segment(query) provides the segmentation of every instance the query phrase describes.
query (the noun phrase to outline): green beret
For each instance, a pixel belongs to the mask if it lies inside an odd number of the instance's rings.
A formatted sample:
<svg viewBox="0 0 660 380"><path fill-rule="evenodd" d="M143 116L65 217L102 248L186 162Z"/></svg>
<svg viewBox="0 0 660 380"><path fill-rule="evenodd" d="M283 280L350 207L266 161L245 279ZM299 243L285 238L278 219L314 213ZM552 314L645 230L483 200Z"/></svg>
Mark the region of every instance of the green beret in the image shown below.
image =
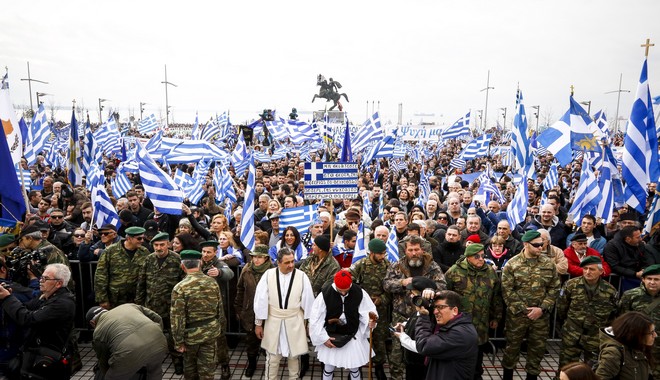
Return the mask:
<svg viewBox="0 0 660 380"><path fill-rule="evenodd" d="M371 239L368 245L368 248L370 252L375 253L382 253L386 251L386 245L382 240L378 239Z"/></svg>
<svg viewBox="0 0 660 380"><path fill-rule="evenodd" d="M187 260L196 259L198 260L202 258L202 254L198 251L194 250L184 250L180 252L180 256L182 260Z"/></svg>
<svg viewBox="0 0 660 380"><path fill-rule="evenodd" d="M4 234L0 236L0 248L5 247L14 242L15 242L16 238L16 236L12 234Z"/></svg>
<svg viewBox="0 0 660 380"><path fill-rule="evenodd" d="M480 252L484 250L484 245L479 243L473 243L466 247L464 255L467 257L475 255Z"/></svg>
<svg viewBox="0 0 660 380"><path fill-rule="evenodd" d="M199 244L200 248L209 247L217 248L216 247L220 244L218 243L220 242L211 240L212 241L205 241Z"/></svg>
<svg viewBox="0 0 660 380"><path fill-rule="evenodd" d="M602 264L602 261L600 257L598 256L587 256L580 262L579 266L582 267L589 265L596 264Z"/></svg>
<svg viewBox="0 0 660 380"><path fill-rule="evenodd" d="M521 238L522 242L529 242L540 237L541 237L541 233L535 230L531 230L526 232L525 233Z"/></svg>
<svg viewBox="0 0 660 380"><path fill-rule="evenodd" d="M169 234L165 232L160 232L152 238L150 242L153 244L154 242L159 241L169 241Z"/></svg>
<svg viewBox="0 0 660 380"><path fill-rule="evenodd" d="M656 275L660 274L660 264L655 264L647 267L643 270L642 277L644 277L648 275Z"/></svg>
<svg viewBox="0 0 660 380"><path fill-rule="evenodd" d="M146 230L144 228L140 227L130 227L125 230L125 234L128 236L138 236L144 234Z"/></svg>
<svg viewBox="0 0 660 380"><path fill-rule="evenodd" d="M250 256L261 256L270 257L268 250L269 249L267 245L260 244L259 243L251 253L250 251Z"/></svg>

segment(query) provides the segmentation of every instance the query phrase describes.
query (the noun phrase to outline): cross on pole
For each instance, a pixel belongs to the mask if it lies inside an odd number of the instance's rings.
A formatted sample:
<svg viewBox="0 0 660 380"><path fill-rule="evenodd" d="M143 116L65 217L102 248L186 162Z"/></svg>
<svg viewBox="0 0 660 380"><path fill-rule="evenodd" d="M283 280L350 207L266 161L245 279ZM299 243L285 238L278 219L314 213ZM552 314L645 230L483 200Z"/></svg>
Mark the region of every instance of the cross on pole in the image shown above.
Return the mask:
<svg viewBox="0 0 660 380"><path fill-rule="evenodd" d="M649 38L647 38L646 41L646 43L639 46L646 48L645 49L645 57L648 57L649 49L651 47L655 46L655 44L651 44Z"/></svg>
<svg viewBox="0 0 660 380"><path fill-rule="evenodd" d="M574 94L574 87L572 84L570 87L571 92L571 96L575 95Z"/></svg>

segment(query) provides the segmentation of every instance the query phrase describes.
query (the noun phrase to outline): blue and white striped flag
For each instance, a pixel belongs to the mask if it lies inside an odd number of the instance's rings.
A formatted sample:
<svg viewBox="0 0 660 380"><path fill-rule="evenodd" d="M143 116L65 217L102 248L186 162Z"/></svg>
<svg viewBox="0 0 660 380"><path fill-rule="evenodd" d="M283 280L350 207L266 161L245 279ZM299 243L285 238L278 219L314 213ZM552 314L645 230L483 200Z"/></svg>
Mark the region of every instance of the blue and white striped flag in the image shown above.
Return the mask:
<svg viewBox="0 0 660 380"><path fill-rule="evenodd" d="M362 162L362 169L366 168L373 159L382 158L386 158L393 157L395 143L397 131L395 128L393 131L384 138L376 143L369 152L364 155Z"/></svg>
<svg viewBox="0 0 660 380"><path fill-rule="evenodd" d="M286 140L287 136L287 132L286 121L282 118L278 118L273 121L266 121L265 124L270 134L273 141L279 141Z"/></svg>
<svg viewBox="0 0 660 380"><path fill-rule="evenodd" d="M120 227L120 221L116 210L105 188L105 179L102 171L96 162L92 162L89 170L89 174L87 180L87 188L90 189L91 199L93 210L92 222L97 228L101 228L105 224L111 224Z"/></svg>
<svg viewBox="0 0 660 380"><path fill-rule="evenodd" d="M212 118L204 127L202 131L200 139L203 140L208 141L212 141L216 136L220 135L221 131L220 127L217 122L217 120Z"/></svg>
<svg viewBox="0 0 660 380"><path fill-rule="evenodd" d="M44 148L44 146L51 133L51 129L48 120L47 114L42 102L33 118L28 133L28 143L25 150L25 157L29 165L33 165L36 161L36 157Z"/></svg>
<svg viewBox="0 0 660 380"><path fill-rule="evenodd" d="M660 222L660 193L656 191L647 217L644 226L644 231L643 229L644 234L650 234L655 226ZM656 183L657 188L660 188L660 183Z"/></svg>
<svg viewBox="0 0 660 380"><path fill-rule="evenodd" d="M528 124L523 99L522 91L518 90L516 96L516 112L514 116L513 129L511 135L511 150L513 158L514 172L522 175L524 174L531 154L530 150L530 146L527 133Z"/></svg>
<svg viewBox="0 0 660 380"><path fill-rule="evenodd" d="M542 184L544 190L542 194L542 199L540 203L545 204L547 200L547 191L553 188L559 184L558 169L557 171L558 163L554 162L550 167Z"/></svg>
<svg viewBox="0 0 660 380"><path fill-rule="evenodd" d="M111 185L113 194L117 199L125 195L133 186L133 185L127 176L124 170L123 163L119 165L116 171L116 177L111 181Z"/></svg>
<svg viewBox="0 0 660 380"><path fill-rule="evenodd" d="M144 135L145 134L155 131L157 129L159 129L159 125L154 114L153 113L146 118L139 121L137 127L139 133Z"/></svg>
<svg viewBox="0 0 660 380"><path fill-rule="evenodd" d="M121 138L114 116L110 116L110 118L96 131L94 136L99 147L101 147L102 152L109 156L114 153L119 155L121 152Z"/></svg>
<svg viewBox="0 0 660 380"><path fill-rule="evenodd" d="M403 143L396 143L394 147L393 156L391 157L398 158L405 158L406 151L405 144Z"/></svg>
<svg viewBox="0 0 660 380"><path fill-rule="evenodd" d="M216 162L216 165L214 175L214 183L216 187L216 192L220 197L216 196L216 200L222 201L226 197L232 202L237 202L237 197L234 190L233 186L233 182L231 177L228 171L224 165L220 162Z"/></svg>
<svg viewBox="0 0 660 380"><path fill-rule="evenodd" d="M396 233L396 227L392 226L386 243L387 253L387 257L391 264L392 263L397 262L400 257L398 246L398 239Z"/></svg>
<svg viewBox="0 0 660 380"><path fill-rule="evenodd" d="M617 168L611 148L609 145L605 145L603 153L603 161L600 172L598 183L602 197L597 207L596 214L595 216L600 217L607 223L611 221L613 209L615 205L614 178L617 172Z"/></svg>
<svg viewBox="0 0 660 380"><path fill-rule="evenodd" d="M147 197L151 200L154 206L162 213L167 214L180 215L182 211L183 193L170 177L160 169L156 163L149 155L146 149L138 142L136 158L138 162L140 175Z"/></svg>
<svg viewBox="0 0 660 380"><path fill-rule="evenodd" d="M423 208L424 208L429 196L431 191L430 187L429 178L429 173L425 169L424 164L423 164L420 172L419 193L417 204Z"/></svg>
<svg viewBox="0 0 660 380"><path fill-rule="evenodd" d="M517 186L516 192L512 200L507 209L507 218L509 222L510 226L512 230L520 223L524 220L527 212L528 200L528 188L527 181L523 178L521 181L522 186L520 185Z"/></svg>
<svg viewBox="0 0 660 380"><path fill-rule="evenodd" d="M658 140L648 79L647 60L645 59L643 65L637 90L636 98L633 104L631 114L627 123L622 160L622 177L625 182L624 194L626 203L640 213L644 213L648 194L646 188L646 184L659 180L660 172L658 160Z"/></svg>
<svg viewBox="0 0 660 380"><path fill-rule="evenodd" d="M318 203L313 205L310 205L293 208L286 208L281 210L280 219L280 231L283 231L286 227L291 226L295 227L299 232L302 235L307 232L311 223L317 215Z"/></svg>
<svg viewBox="0 0 660 380"><path fill-rule="evenodd" d="M609 129L605 112L603 110L599 110L594 116L594 122L597 127L599 132L596 136L600 139L605 138L609 143L610 137Z"/></svg>
<svg viewBox="0 0 660 380"><path fill-rule="evenodd" d="M358 233L356 239L356 244L353 255L352 260L352 264L366 257L367 257L367 251L365 241L364 224L361 220L358 227Z"/></svg>
<svg viewBox="0 0 660 380"><path fill-rule="evenodd" d="M459 158L461 158L464 160L471 160L480 157L484 157L488 154L488 150L490 142L492 138L492 134L487 134L476 138L466 145L463 151L459 154Z"/></svg>
<svg viewBox="0 0 660 380"><path fill-rule="evenodd" d="M196 113L195 121L193 127L191 135L191 140L196 140L200 139L200 132L199 123L198 114Z"/></svg>
<svg viewBox="0 0 660 380"><path fill-rule="evenodd" d="M236 177L240 177L243 175L249 164L248 158L249 158L248 150L244 139L243 132L239 136L238 141L234 150L231 156L231 162L233 166L235 171Z"/></svg>
<svg viewBox="0 0 660 380"><path fill-rule="evenodd" d="M29 191L31 187L32 183L32 181L30 175L30 170L21 169L20 164L14 166L18 180L19 185L23 186L24 185L26 191Z"/></svg>
<svg viewBox="0 0 660 380"><path fill-rule="evenodd" d="M372 211L372 204L370 198L371 193L367 190L366 190L362 193L363 205L363 211L362 211L364 215L370 215Z"/></svg>
<svg viewBox="0 0 660 380"><path fill-rule="evenodd" d="M358 153L366 148L369 142L379 140L384 137L384 131L380 121L378 111L372 115L370 119L366 120L355 135L351 140L352 150L354 153Z"/></svg>
<svg viewBox="0 0 660 380"><path fill-rule="evenodd" d="M471 111L466 114L466 115L462 117L449 127L442 131L441 138L444 139L457 138L463 136L470 135L469 124L470 126L470 117Z"/></svg>
<svg viewBox="0 0 660 380"><path fill-rule="evenodd" d="M321 141L321 139L317 132L315 132L312 126L306 122L294 120L288 120L286 126L289 134L289 138L294 145L300 145L308 142Z"/></svg>
<svg viewBox="0 0 660 380"><path fill-rule="evenodd" d="M243 207L243 212L241 220L241 229L240 238L245 247L252 252L255 247L255 239L254 234L255 230L254 221L255 197L255 184L256 170L254 160L250 157L249 161L248 176Z"/></svg>
<svg viewBox="0 0 660 380"><path fill-rule="evenodd" d="M598 183L598 182L587 160L583 160L579 185L575 195L575 199L569 211L569 215L573 215L573 219L576 225L580 227L583 216L589 214L594 215L597 207L602 197Z"/></svg>
<svg viewBox="0 0 660 380"><path fill-rule="evenodd" d="M83 175L79 160L82 155L81 155L77 121L75 117L75 110L72 110L72 116L70 130L70 139L68 153L67 169L68 173L67 172L68 181L71 186L77 186L82 184L82 179Z"/></svg>
<svg viewBox="0 0 660 380"><path fill-rule="evenodd" d="M450 168L461 169L465 167L466 163L466 161L460 158L455 158L450 161Z"/></svg>
<svg viewBox="0 0 660 380"><path fill-rule="evenodd" d="M397 173L403 172L403 171L407 170L407 165L405 161L398 159L391 159L390 162L390 167L392 171L392 172Z"/></svg>
<svg viewBox="0 0 660 380"><path fill-rule="evenodd" d="M384 210L384 195L385 191L382 189L381 189L379 197L379 209L378 218L381 220L383 220Z"/></svg>
<svg viewBox="0 0 660 380"><path fill-rule="evenodd" d="M178 168L175 170L175 174L173 180L179 187L183 189L191 178L190 175L189 175Z"/></svg>
<svg viewBox="0 0 660 380"><path fill-rule="evenodd" d="M268 153L267 151L254 151L253 154L255 161L264 163L266 162L270 162L272 161L271 157Z"/></svg>

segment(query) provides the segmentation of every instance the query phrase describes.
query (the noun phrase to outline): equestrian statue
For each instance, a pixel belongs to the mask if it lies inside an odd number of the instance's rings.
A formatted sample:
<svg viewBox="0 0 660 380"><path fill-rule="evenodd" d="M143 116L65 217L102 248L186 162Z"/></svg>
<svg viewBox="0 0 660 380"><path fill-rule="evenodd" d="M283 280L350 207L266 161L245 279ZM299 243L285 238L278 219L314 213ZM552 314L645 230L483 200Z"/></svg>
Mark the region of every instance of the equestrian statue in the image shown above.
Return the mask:
<svg viewBox="0 0 660 380"><path fill-rule="evenodd" d="M349 101L345 93L339 93L338 90L342 88L341 84L335 81L330 77L328 82L323 75L319 74L317 78L317 86L320 86L319 94L315 94L312 100L313 103L316 98L322 98L327 100L325 101L333 101L333 106L327 111L332 111L336 107L338 107L339 111L343 111L343 107L339 100L343 96L348 103Z"/></svg>

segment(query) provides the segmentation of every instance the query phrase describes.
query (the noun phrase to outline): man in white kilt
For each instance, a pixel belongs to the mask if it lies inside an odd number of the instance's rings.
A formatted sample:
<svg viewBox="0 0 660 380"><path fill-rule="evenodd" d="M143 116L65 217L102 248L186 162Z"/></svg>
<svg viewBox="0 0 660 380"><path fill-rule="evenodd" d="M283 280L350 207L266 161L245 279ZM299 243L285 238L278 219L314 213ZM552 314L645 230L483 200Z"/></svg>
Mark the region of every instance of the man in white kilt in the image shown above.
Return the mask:
<svg viewBox="0 0 660 380"><path fill-rule="evenodd" d="M277 379L280 360L283 356L288 358L287 363L290 380L297 380L299 376L299 356L308 352L305 324L304 320L309 318L314 298L310 280L304 272L295 269L294 252L287 248L281 248L277 254L277 268L273 268L266 271L257 285L254 301L255 321L255 335L262 340L261 347L267 351L265 377L270 380Z"/></svg>
<svg viewBox="0 0 660 380"><path fill-rule="evenodd" d="M349 369L351 379L360 379L360 373L359 368L367 363L374 354L370 349L368 340L370 330L376 326L377 314L376 307L367 293L357 285L353 284L350 272L344 268L335 274L333 283L325 287L315 300L312 309L309 321L309 332L312 343L316 348L318 360L324 364L323 375L323 380L332 380L335 367Z"/></svg>

